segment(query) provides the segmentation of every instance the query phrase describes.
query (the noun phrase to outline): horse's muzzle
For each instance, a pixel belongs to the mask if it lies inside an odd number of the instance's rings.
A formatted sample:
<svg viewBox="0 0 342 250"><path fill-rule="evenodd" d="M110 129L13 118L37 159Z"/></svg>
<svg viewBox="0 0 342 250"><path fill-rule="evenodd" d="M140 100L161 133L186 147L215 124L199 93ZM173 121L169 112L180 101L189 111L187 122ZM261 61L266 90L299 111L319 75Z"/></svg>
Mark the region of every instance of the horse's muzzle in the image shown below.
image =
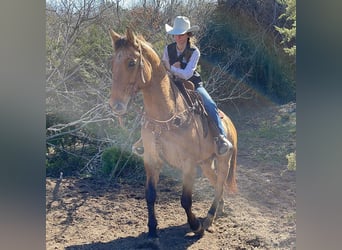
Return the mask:
<svg viewBox="0 0 342 250"><path fill-rule="evenodd" d="M123 103L118 101L114 101L110 100L109 103L113 111L116 115L121 115L125 114L127 109L127 105L123 104Z"/></svg>

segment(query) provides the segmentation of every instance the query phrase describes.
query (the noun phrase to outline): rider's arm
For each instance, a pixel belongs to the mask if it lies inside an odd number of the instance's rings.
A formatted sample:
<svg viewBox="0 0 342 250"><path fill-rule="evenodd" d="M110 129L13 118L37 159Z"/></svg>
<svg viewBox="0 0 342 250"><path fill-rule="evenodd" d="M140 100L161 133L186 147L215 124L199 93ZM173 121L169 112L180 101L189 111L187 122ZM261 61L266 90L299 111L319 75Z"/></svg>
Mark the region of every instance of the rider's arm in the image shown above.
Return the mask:
<svg viewBox="0 0 342 250"><path fill-rule="evenodd" d="M197 47L193 52L185 69L183 69L170 65L169 60L168 51L166 45L163 55L162 60L166 68L166 69L179 78L187 80L187 79L191 78L194 73L195 69L196 71L197 66L200 56L200 52Z"/></svg>
<svg viewBox="0 0 342 250"><path fill-rule="evenodd" d="M200 57L200 51L196 48L193 52L186 67L183 69L172 66L171 66L170 70L173 74L182 79L184 79L186 80L192 77L197 67L198 62Z"/></svg>

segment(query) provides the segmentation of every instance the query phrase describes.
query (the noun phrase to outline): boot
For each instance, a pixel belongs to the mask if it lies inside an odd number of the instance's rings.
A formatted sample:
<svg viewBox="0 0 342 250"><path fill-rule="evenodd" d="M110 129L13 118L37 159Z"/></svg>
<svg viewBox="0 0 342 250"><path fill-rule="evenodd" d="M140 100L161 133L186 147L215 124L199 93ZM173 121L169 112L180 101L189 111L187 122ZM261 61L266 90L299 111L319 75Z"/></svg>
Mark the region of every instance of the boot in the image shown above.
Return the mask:
<svg viewBox="0 0 342 250"><path fill-rule="evenodd" d="M221 134L220 133L220 132L217 125L214 123L213 119L211 119L208 115L208 124L214 136L214 141L216 142L217 150L216 150L218 155L223 155L227 153L229 149L230 151L233 147L232 143L227 139L225 135Z"/></svg>
<svg viewBox="0 0 342 250"><path fill-rule="evenodd" d="M229 149L230 151L233 147L230 141L223 135L219 135L219 136L214 138L215 141L217 146L217 151L219 155L223 155L227 153Z"/></svg>
<svg viewBox="0 0 342 250"><path fill-rule="evenodd" d="M140 156L142 156L144 152L144 147L138 147L136 148L135 149L136 153Z"/></svg>
<svg viewBox="0 0 342 250"><path fill-rule="evenodd" d="M132 148L132 152L137 155L142 157L144 153L144 149L141 137L138 141L133 144Z"/></svg>

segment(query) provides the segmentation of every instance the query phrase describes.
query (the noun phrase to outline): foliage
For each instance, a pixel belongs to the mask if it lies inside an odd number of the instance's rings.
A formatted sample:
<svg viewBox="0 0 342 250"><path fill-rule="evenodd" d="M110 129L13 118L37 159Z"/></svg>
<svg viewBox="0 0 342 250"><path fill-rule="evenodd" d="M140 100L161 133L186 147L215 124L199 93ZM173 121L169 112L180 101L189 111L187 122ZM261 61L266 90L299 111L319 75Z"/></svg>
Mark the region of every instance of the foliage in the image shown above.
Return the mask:
<svg viewBox="0 0 342 250"><path fill-rule="evenodd" d="M291 152L293 153L288 153L290 154L286 155L287 161L288 159L287 169L291 171L295 171L296 169L296 152Z"/></svg>
<svg viewBox="0 0 342 250"><path fill-rule="evenodd" d="M76 174L80 174L89 160L88 156L96 154L99 146L94 143L90 144L81 139L76 136L66 135L58 137L52 140L47 144L46 167L46 175L50 177L59 177L61 172L64 176L71 176Z"/></svg>
<svg viewBox="0 0 342 250"><path fill-rule="evenodd" d="M131 152L125 151L118 147L113 147L105 150L102 155L102 173L105 175L109 175L116 178L121 177L140 179L144 176L144 171L143 162L141 158L135 155Z"/></svg>
<svg viewBox="0 0 342 250"><path fill-rule="evenodd" d="M296 34L296 0L276 0L280 3L286 6L286 12L279 16L279 19L285 19L285 23L282 27L276 26L275 27L278 32L282 35L283 39L281 43L285 45L284 51L290 55L292 56L296 56L296 46L295 42Z"/></svg>
<svg viewBox="0 0 342 250"><path fill-rule="evenodd" d="M253 88L264 94L274 101L280 103L286 103L290 101L294 101L296 96L295 75L295 64L294 59L288 56L284 51L281 42L275 29L271 28L279 22L277 18L275 19L263 14L260 8L255 8L258 4L253 1L240 1L233 5L226 4L218 6L216 10L211 16L206 28L207 32L201 41L202 55L203 60L212 65L227 65L227 62L231 61L227 70L228 81L233 82L243 81ZM273 12L277 15L281 15L282 6L273 6L271 1L266 1L262 3L266 9L274 8Z"/></svg>

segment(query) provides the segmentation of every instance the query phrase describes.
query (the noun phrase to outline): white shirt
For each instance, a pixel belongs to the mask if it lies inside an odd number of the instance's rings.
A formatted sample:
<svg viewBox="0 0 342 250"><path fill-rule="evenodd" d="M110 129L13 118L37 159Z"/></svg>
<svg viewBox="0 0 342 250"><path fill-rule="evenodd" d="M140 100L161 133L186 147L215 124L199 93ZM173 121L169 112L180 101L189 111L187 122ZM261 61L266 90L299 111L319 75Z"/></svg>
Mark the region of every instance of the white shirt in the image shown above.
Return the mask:
<svg viewBox="0 0 342 250"><path fill-rule="evenodd" d="M170 66L169 59L168 51L166 45L163 55L162 60L164 64L168 71L169 71L176 76L182 79L183 79L187 80L193 76L195 69L196 71L197 66L200 56L200 52L198 48L196 47L191 56L187 65L185 69L177 68L173 66ZM177 48L177 50L177 55L178 57L181 53ZM185 58L184 57L183 60L186 64Z"/></svg>

